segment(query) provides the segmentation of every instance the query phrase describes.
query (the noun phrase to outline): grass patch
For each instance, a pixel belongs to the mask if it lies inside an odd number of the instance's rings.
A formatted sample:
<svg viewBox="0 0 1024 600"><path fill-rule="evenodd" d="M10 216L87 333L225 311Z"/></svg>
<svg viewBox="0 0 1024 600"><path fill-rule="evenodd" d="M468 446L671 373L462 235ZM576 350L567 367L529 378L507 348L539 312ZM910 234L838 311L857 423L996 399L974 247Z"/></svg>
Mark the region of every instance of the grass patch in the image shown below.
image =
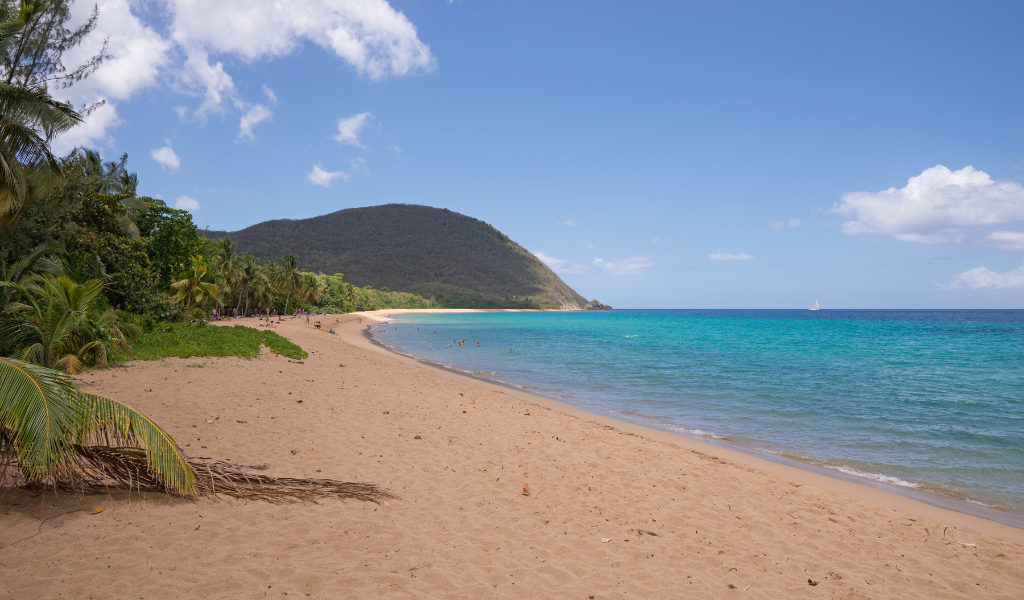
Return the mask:
<svg viewBox="0 0 1024 600"><path fill-rule="evenodd" d="M295 359L305 359L309 355L298 346L273 331L263 331L242 326L221 326L178 324L160 324L151 332L143 334L130 340L133 354L119 354L114 361L119 363L128 360L151 360L167 357L186 358L200 356L236 356L248 359L258 356L262 344L274 352Z"/></svg>

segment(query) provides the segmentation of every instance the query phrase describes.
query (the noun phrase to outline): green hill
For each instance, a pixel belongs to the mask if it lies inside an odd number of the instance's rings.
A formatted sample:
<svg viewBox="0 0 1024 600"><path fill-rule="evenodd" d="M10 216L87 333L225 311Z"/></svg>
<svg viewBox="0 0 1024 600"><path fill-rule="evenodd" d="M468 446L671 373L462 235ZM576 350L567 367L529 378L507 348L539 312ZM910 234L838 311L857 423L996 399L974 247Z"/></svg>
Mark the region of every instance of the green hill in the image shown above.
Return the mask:
<svg viewBox="0 0 1024 600"><path fill-rule="evenodd" d="M568 286L535 256L487 223L449 210L416 205L391 204L380 206L348 209L310 219L267 221L236 232L203 232L207 237L218 238L229 235L241 252L247 251L264 260L279 259L284 254L295 253L306 269L327 274L343 273L346 281L355 285L411 292L430 297L444 297L447 306L497 306L510 304L509 300L533 299L542 308L585 309L587 301Z"/></svg>

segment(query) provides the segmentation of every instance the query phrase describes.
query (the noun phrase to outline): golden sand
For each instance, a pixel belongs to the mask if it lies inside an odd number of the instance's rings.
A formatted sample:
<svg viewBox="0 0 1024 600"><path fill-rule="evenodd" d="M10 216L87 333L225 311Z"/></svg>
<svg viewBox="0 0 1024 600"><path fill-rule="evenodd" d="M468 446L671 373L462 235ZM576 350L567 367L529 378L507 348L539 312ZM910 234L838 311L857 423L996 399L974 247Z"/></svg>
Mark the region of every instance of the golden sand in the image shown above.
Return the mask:
<svg viewBox="0 0 1024 600"><path fill-rule="evenodd" d="M550 401L438 369L386 351L360 336L372 316L322 317L336 336L287 318L278 331L311 353L302 362L267 353L256 359L169 359L86 374L88 387L134 406L162 424L191 455L270 465L268 474L381 483L401 497L384 506L357 502L277 505L221 499L191 503L159 496L34 496L25 490L7 490L0 515L0 598L430 598L1024 598L1024 531L879 491L582 412Z"/></svg>

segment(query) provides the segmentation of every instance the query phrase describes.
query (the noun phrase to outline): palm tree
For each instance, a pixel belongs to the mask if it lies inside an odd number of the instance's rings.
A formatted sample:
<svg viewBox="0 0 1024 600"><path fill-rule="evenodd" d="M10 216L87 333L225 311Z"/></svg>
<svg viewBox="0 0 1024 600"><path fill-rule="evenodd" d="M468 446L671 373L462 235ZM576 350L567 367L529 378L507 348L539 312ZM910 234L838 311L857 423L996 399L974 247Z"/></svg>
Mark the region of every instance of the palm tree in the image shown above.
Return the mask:
<svg viewBox="0 0 1024 600"><path fill-rule="evenodd" d="M181 279L171 284L171 288L177 291L172 299L177 302L186 301L186 310L190 312L193 302L200 303L205 299L217 298L220 289L216 284L203 281L208 269L202 256L193 256L190 264L181 275Z"/></svg>
<svg viewBox="0 0 1024 600"><path fill-rule="evenodd" d="M221 294L228 295L232 289L238 289L239 293L237 305L241 304L242 272L236 254L237 243L231 242L230 238L226 237L219 242L214 260L217 268L217 276L216 281L218 285L222 286Z"/></svg>
<svg viewBox="0 0 1024 600"><path fill-rule="evenodd" d="M280 290L286 293L286 302L284 314L288 314L288 307L291 293L301 291L302 279L297 262L297 258L295 254L289 254L282 257L281 265L278 280L278 285Z"/></svg>
<svg viewBox="0 0 1024 600"><path fill-rule="evenodd" d="M274 300L271 292L273 284L265 269L257 267L250 283L250 288L253 302L256 308L260 310L270 306ZM248 313L248 299L246 307Z"/></svg>
<svg viewBox="0 0 1024 600"><path fill-rule="evenodd" d="M0 225L12 223L23 206L30 189L36 187L42 191L63 179L62 164L50 151L50 143L54 138L82 121L82 116L69 104L56 101L50 97L45 86L36 84L20 85L9 78L0 84ZM47 8L46 2L22 2L17 15L10 14L9 8L0 15L9 19L0 24L0 55L7 55L25 39L21 34L28 23L36 23Z"/></svg>
<svg viewBox="0 0 1024 600"><path fill-rule="evenodd" d="M1 283L5 287L14 288L22 298L22 302L9 302L5 308L5 318L0 321L0 337L5 347L15 349L12 357L73 374L80 372L87 364L105 366L108 362L108 347L131 351L113 310L101 310L103 281L95 278L79 284L67 276L38 275L24 285L13 283Z"/></svg>
<svg viewBox="0 0 1024 600"><path fill-rule="evenodd" d="M326 283L312 273L302 273L301 298L305 301L314 304L320 301L326 289Z"/></svg>

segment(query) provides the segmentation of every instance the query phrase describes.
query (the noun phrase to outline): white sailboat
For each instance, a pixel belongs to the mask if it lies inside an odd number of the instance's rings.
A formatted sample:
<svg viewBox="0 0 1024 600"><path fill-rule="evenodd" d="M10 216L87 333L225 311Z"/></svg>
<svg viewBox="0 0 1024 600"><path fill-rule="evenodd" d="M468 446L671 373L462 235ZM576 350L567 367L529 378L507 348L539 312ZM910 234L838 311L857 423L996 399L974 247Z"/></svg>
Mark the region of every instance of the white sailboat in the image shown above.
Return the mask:
<svg viewBox="0 0 1024 600"><path fill-rule="evenodd" d="M812 306L809 310L815 311L820 310L816 297L815 299Z"/></svg>

